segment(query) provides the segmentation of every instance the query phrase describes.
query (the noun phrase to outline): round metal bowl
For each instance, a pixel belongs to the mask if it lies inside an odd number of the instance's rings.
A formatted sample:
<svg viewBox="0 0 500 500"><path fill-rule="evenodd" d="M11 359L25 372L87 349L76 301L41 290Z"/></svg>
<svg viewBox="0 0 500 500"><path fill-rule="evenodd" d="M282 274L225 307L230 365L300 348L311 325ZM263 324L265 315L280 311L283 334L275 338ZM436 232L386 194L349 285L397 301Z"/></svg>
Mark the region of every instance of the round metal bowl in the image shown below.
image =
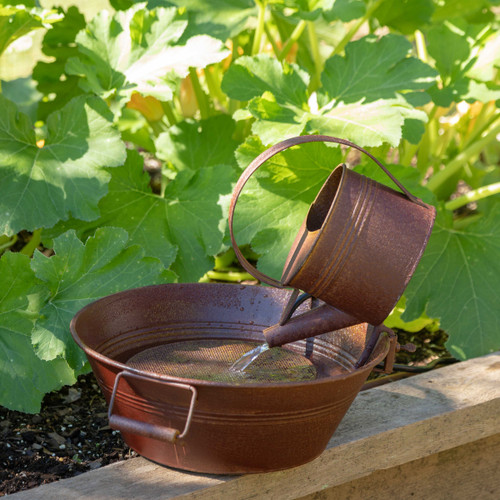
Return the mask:
<svg viewBox="0 0 500 500"><path fill-rule="evenodd" d="M71 334L85 352L109 405L110 426L120 430L126 444L143 456L164 465L197 472L228 474L274 471L301 465L320 455L372 369L386 357L389 351L390 339L383 332L367 363L359 368L353 368L369 339L372 326L362 324L288 344L284 347L304 356L316 367L317 379L290 383L286 381L242 384L185 378L139 370L127 365L128 360L144 350L174 342L214 340L264 341L262 330L276 323L291 293L287 290L225 284L168 284L129 290L106 297L88 305L76 314L71 323ZM311 306L304 304L302 310Z"/></svg>

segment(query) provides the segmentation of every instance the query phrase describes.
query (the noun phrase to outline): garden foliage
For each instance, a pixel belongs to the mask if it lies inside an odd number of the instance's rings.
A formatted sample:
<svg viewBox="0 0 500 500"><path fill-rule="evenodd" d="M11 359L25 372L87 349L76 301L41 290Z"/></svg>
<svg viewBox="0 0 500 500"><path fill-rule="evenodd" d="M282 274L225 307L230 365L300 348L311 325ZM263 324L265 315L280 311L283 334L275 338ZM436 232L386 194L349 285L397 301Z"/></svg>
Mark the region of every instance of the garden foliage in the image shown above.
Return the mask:
<svg viewBox="0 0 500 500"><path fill-rule="evenodd" d="M87 360L71 338L68 326L73 315L88 302L123 289L159 283L198 281L214 268L214 258L228 253L227 216L228 201L239 172L261 151L282 139L303 134L326 134L348 139L371 150L413 193L437 207L437 223L420 265L388 323L416 330L432 323L449 333L448 350L460 360L500 349L500 245L499 98L500 43L497 0L153 0L143 3L118 0L87 21L77 7L42 9L35 1L0 1L0 54L13 48L12 43L35 30L46 30L42 44L43 60L36 62L31 76L3 82L0 98L0 351L0 404L13 409L36 413L44 394L75 381L77 375L88 370ZM236 211L236 237L258 260L259 269L278 278L287 253L308 207L331 170L347 158L359 172L391 185L374 163L334 146L316 143L290 149L272 158L246 187ZM154 187L142 164L152 158L161 161L161 182Z"/></svg>

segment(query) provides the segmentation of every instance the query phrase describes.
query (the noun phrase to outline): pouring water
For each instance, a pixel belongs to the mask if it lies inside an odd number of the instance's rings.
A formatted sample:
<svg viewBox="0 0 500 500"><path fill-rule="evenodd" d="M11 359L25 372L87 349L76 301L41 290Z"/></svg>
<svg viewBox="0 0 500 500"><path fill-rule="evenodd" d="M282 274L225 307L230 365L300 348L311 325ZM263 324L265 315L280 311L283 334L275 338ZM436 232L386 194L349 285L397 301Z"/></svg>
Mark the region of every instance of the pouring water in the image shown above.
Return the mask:
<svg viewBox="0 0 500 500"><path fill-rule="evenodd" d="M234 362L229 369L232 373L241 373L245 371L258 357L260 355L271 348L266 342L252 349L246 353Z"/></svg>

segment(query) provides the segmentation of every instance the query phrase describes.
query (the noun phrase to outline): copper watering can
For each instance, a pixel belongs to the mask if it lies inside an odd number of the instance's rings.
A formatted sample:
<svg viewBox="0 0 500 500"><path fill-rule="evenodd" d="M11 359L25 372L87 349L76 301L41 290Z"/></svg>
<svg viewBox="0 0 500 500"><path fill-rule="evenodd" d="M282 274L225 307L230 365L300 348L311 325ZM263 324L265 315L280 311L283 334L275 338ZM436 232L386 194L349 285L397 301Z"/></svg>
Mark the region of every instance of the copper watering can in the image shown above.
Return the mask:
<svg viewBox="0 0 500 500"><path fill-rule="evenodd" d="M232 244L237 257L243 268L262 282L280 288L292 286L295 290L283 312L280 322L263 331L270 348L365 322L377 326L382 324L403 293L422 255L431 233L436 213L434 208L412 195L374 156L350 141L323 135L311 135L295 137L278 143L257 156L242 174L233 191L228 218ZM268 159L287 148L307 142L331 142L350 146L370 157L390 178L401 192L389 188L349 169L343 164L333 170L310 207L288 255L280 281L265 275L250 264L242 254L235 240L233 225L236 204L244 186L252 174ZM303 299L309 297L319 299L323 304L303 314L292 317L293 312ZM299 289L307 293L299 298Z"/></svg>

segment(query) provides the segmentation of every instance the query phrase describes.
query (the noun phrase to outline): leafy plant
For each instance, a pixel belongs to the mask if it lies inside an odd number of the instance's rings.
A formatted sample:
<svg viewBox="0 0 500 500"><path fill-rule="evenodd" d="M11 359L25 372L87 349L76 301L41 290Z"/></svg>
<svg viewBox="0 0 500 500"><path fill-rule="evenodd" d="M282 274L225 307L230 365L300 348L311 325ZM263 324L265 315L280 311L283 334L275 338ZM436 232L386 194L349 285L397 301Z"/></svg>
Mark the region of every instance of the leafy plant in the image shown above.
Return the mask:
<svg viewBox="0 0 500 500"><path fill-rule="evenodd" d="M119 290L147 284L218 279L238 280L249 276L231 270L234 263L226 228L228 200L241 169L270 145L293 135L322 133L345 138L371 150L415 194L438 208L438 218L427 249L407 290L387 323L412 329L436 323L449 334L448 349L461 360L500 348L498 309L500 264L499 153L500 116L495 102L500 98L498 25L494 0L477 2L424 0L255 0L158 0L141 3L119 0L87 22L77 8L44 10L32 3L0 2L0 55L20 37L40 29L46 30L41 49L51 60L38 61L31 77L2 82L0 101L0 266L3 285L0 295L0 372L5 382L0 389L0 403L13 409L36 413L44 393L74 382L77 375L89 370L83 355L70 337L68 327L71 317L88 302ZM237 240L262 271L279 277L288 250L308 207L331 170L346 159L361 173L391 185L374 164L339 147L317 143L293 148L274 157L249 182L239 202L236 217ZM146 170L161 165L155 183Z"/></svg>

